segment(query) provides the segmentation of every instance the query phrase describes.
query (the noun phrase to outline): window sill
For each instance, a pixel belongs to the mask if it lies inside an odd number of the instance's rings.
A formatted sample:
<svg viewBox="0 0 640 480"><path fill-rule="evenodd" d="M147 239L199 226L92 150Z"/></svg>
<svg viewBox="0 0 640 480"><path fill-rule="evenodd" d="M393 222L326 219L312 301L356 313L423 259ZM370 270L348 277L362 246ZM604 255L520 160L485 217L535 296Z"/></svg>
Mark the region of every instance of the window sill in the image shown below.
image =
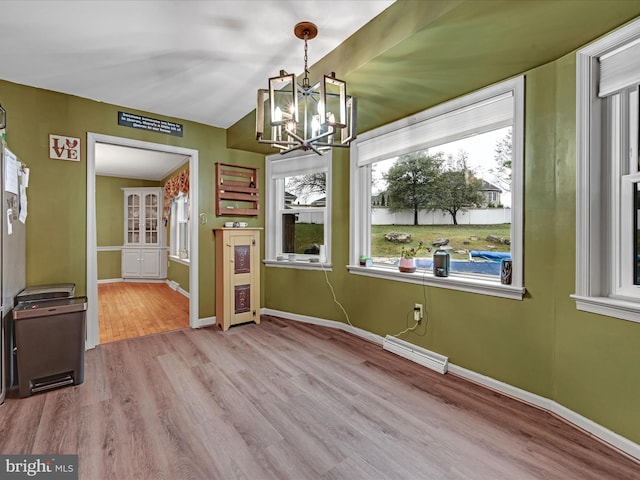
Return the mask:
<svg viewBox="0 0 640 480"><path fill-rule="evenodd" d="M273 260L268 260L266 259L262 261L266 267L287 268L299 269L306 270L317 270L332 271L332 267L331 263L326 263L312 262L300 260L292 261L285 260L281 261Z"/></svg>
<svg viewBox="0 0 640 480"><path fill-rule="evenodd" d="M591 297L579 296L574 294L570 296L576 301L576 308L579 310L621 319L636 322L640 322L640 304L633 301L624 300L607 297Z"/></svg>
<svg viewBox="0 0 640 480"><path fill-rule="evenodd" d="M174 255L169 255L169 259L172 261L188 266L190 265L190 263L189 259L184 259Z"/></svg>
<svg viewBox="0 0 640 480"><path fill-rule="evenodd" d="M499 297L517 300L522 300L526 291L525 287L521 287L510 285L504 285L495 280L478 277L465 276L453 274L447 277L434 277L430 270L418 270L413 273L407 273L399 272L397 268L373 267L368 267L349 265L347 267L350 273L367 276L436 287L468 292Z"/></svg>

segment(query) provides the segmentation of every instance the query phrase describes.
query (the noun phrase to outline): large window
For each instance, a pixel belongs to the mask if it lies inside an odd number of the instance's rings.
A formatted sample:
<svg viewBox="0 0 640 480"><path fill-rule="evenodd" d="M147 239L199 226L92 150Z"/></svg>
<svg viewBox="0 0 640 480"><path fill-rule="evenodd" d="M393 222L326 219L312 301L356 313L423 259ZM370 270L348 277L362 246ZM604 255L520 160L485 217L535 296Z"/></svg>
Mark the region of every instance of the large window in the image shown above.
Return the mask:
<svg viewBox="0 0 640 480"><path fill-rule="evenodd" d="M487 88L362 135L351 145L351 224L350 271L354 273L519 299L524 293L522 282L522 192L524 79L520 77ZM398 265L403 247L416 246L420 241L425 244L417 259L417 270L413 273L399 272ZM449 255L450 274L446 277L435 276L433 270L433 257L437 250L446 250ZM501 265L503 260L512 260L511 282L501 283ZM360 257L371 258L372 266L360 266Z"/></svg>
<svg viewBox="0 0 640 480"><path fill-rule="evenodd" d="M576 303L578 309L640 322L640 248L640 217L639 186L640 182L639 149L640 21L636 21L585 48L578 52L577 87L577 214Z"/></svg>
<svg viewBox="0 0 640 480"><path fill-rule="evenodd" d="M292 156L274 155L266 158L267 206L266 243L266 264L279 266L303 268L321 268L330 263L331 162L332 154L328 152L321 156L314 153Z"/></svg>

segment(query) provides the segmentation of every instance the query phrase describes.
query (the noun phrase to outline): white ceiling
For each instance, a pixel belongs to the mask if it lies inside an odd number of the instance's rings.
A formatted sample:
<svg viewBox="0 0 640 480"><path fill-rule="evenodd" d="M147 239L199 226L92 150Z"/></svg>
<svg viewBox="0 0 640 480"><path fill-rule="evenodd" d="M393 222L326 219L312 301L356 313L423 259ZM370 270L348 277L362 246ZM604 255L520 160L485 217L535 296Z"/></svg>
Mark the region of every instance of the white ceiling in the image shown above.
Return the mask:
<svg viewBox="0 0 640 480"><path fill-rule="evenodd" d="M255 108L257 88L267 88L267 79L283 69L298 74L303 70L303 41L294 36L293 27L300 21L311 21L318 26L319 35L309 42L309 65L316 62L393 2L388 0L329 1L219 0L202 1L150 0L106 1L102 0L80 1L4 1L0 5L0 77L6 80L220 127L227 128Z"/></svg>
<svg viewBox="0 0 640 480"><path fill-rule="evenodd" d="M295 23L309 20L318 26L318 36L309 42L309 66L313 64L390 5L394 0L295 0L287 1L265 0L135 0L121 1L3 0L0 5L0 78L16 83L47 89L153 113L194 121L222 128L228 128L255 108L257 88L267 88L267 79L283 69L299 75L303 69L304 43L292 34ZM153 166L161 160L155 155L147 154L125 162L121 167L137 167L131 175L144 175L143 164ZM105 174L121 176L130 175L110 165L115 157L111 155ZM105 158L97 156L97 168L102 171ZM181 164L185 159L179 155L174 161ZM112 154L114 148L104 148Z"/></svg>
<svg viewBox="0 0 640 480"><path fill-rule="evenodd" d="M179 167L188 161L189 157L171 153L100 143L96 143L95 156L95 162L96 174L100 175L159 181L167 177Z"/></svg>

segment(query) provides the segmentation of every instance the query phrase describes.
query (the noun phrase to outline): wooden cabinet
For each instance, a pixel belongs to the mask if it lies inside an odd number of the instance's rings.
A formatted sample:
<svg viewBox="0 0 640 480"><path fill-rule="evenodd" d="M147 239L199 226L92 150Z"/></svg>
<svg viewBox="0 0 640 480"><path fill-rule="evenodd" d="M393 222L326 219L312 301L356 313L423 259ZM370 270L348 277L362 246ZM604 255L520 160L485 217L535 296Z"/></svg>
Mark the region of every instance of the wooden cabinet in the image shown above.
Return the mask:
<svg viewBox="0 0 640 480"><path fill-rule="evenodd" d="M121 274L123 279L161 279L166 278L167 262L167 251L164 245L164 238L162 226L163 189L159 187L141 187L137 188L123 188L124 198L124 244L122 250Z"/></svg>
<svg viewBox="0 0 640 480"><path fill-rule="evenodd" d="M253 321L260 324L260 229L250 228L214 228L216 252L216 323L223 331L234 325Z"/></svg>

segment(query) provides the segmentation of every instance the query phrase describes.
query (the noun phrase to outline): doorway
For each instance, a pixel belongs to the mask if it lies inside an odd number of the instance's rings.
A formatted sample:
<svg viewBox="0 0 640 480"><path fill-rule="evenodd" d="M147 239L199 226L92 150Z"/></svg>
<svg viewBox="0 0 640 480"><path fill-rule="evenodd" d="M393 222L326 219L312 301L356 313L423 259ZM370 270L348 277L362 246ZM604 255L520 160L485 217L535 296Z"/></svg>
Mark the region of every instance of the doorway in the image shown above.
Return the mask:
<svg viewBox="0 0 640 480"><path fill-rule="evenodd" d="M87 252L87 295L89 299L87 313L87 348L92 348L99 344L100 340L99 334L98 283L98 258L96 212L96 147L102 145L117 146L149 151L181 155L189 158L189 181L191 209L190 235L189 290L189 325L193 328L198 327L198 214L198 151L191 149L98 134L88 132L87 137L87 240L86 244Z"/></svg>

